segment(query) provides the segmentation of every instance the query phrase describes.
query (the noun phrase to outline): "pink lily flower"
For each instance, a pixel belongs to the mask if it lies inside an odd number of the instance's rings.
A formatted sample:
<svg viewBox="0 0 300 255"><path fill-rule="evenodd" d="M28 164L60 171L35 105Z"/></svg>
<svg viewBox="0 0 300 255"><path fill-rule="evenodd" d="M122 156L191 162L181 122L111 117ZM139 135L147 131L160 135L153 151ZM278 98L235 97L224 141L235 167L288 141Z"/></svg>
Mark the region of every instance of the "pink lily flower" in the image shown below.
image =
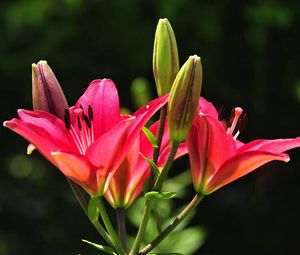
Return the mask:
<svg viewBox="0 0 300 255"><path fill-rule="evenodd" d="M132 115L121 115L120 111L118 94L115 85L112 80L104 79L102 80L93 80L87 89L74 106L65 110L64 120L44 111L34 110L18 110L19 119L15 118L9 121L3 122L5 126L22 136L31 143L55 166L65 175L83 188L91 195L96 196L104 194L113 175L123 161L125 157L139 135L142 128L155 112L163 106L167 100L167 96L156 99L140 109Z"/></svg>
<svg viewBox="0 0 300 255"><path fill-rule="evenodd" d="M149 140L143 132L140 132L139 138L135 140L135 141L119 168L114 175L110 183L109 188L105 194L106 200L110 203L112 207L116 208L118 207L127 208L132 204L142 191L143 186L152 171L149 164L142 156L152 159L154 149ZM168 131L168 125L166 121L163 136L157 165L159 168L163 168L169 156L171 149L170 139ZM187 149L185 143L181 143L177 151L175 159L187 153ZM155 136L157 133L159 122L155 122L149 129Z"/></svg>
<svg viewBox="0 0 300 255"><path fill-rule="evenodd" d="M244 127L246 115L243 114L243 110L239 107L235 108L229 126L220 120L220 115L212 104L201 97L199 111L194 120L193 125L186 139L187 148L189 153L193 183L196 191L205 194L209 194L229 183L247 174L261 166L271 161L276 160L287 162L290 160L289 156L283 152L293 148L300 147L300 137L289 139L281 139L269 140L263 139L259 140L255 140L249 143L245 144L236 139ZM235 134L233 132L238 128Z"/></svg>

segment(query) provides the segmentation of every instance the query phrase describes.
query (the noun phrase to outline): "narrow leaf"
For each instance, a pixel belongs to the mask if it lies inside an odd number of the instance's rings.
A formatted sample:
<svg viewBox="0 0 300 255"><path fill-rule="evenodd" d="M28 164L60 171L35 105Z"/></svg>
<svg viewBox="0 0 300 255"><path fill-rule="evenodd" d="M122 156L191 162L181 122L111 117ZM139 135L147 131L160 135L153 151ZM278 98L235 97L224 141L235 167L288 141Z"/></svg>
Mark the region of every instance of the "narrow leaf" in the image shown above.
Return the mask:
<svg viewBox="0 0 300 255"><path fill-rule="evenodd" d="M154 161L146 157L141 153L140 154L143 158L144 160L148 162L151 167L151 168L154 173L156 177L159 177L161 171L159 167L154 163Z"/></svg>
<svg viewBox="0 0 300 255"><path fill-rule="evenodd" d="M142 130L150 142L154 148L155 148L159 147L157 145L157 140L153 133L147 128L145 127L143 127Z"/></svg>
<svg viewBox="0 0 300 255"><path fill-rule="evenodd" d="M92 246L97 249L105 252L112 255L117 255L117 253L115 253L114 249L108 246L105 246L91 242L87 240L82 239L82 241Z"/></svg>
<svg viewBox="0 0 300 255"><path fill-rule="evenodd" d="M88 215L91 221L94 222L98 220L99 215L99 211L96 200L97 199L99 198L95 197L91 197L88 204Z"/></svg>
<svg viewBox="0 0 300 255"><path fill-rule="evenodd" d="M155 191L151 191L147 193L146 192L145 197L146 199L150 200L154 201L152 200L162 199L167 200L172 198L176 196L176 193L174 192L161 192Z"/></svg>

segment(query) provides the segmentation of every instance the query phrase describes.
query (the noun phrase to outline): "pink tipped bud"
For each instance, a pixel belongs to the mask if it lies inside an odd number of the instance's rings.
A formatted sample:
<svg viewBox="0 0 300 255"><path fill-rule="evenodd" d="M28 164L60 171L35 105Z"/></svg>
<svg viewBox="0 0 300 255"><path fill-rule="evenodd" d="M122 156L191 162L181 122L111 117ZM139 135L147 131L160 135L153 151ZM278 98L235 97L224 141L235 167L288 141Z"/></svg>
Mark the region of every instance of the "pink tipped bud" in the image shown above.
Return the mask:
<svg viewBox="0 0 300 255"><path fill-rule="evenodd" d="M33 106L34 110L41 110L46 111L62 119L64 115L65 109L69 109L68 104L64 94L52 70L49 66L46 61L40 61L36 64L32 64L32 90Z"/></svg>
<svg viewBox="0 0 300 255"><path fill-rule="evenodd" d="M202 84L202 68L201 64L200 57L195 55L189 57L178 73L173 84L170 94L168 107L169 107L168 119L169 121L169 131L171 139L176 142L180 142L184 140L192 124L197 111Z"/></svg>

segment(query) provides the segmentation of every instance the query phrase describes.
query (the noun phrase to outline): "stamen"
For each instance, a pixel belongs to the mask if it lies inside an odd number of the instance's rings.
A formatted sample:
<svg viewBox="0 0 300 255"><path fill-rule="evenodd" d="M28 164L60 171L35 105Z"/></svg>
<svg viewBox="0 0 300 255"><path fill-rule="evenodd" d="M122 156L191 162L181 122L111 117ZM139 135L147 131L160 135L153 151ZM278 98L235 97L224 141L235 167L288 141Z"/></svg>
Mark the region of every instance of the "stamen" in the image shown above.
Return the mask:
<svg viewBox="0 0 300 255"><path fill-rule="evenodd" d="M88 116L90 121L94 120L93 119L93 111L91 105L89 105L88 108Z"/></svg>
<svg viewBox="0 0 300 255"><path fill-rule="evenodd" d="M222 105L218 113L218 120L220 121L224 119L225 117L226 111L226 109L225 105Z"/></svg>
<svg viewBox="0 0 300 255"><path fill-rule="evenodd" d="M243 112L242 108L238 107L234 108L234 117L232 121L232 124L231 125L229 124L230 128L228 128L227 133L231 134L233 133L235 128L237 124L239 119ZM230 123L231 120L229 120L229 123Z"/></svg>

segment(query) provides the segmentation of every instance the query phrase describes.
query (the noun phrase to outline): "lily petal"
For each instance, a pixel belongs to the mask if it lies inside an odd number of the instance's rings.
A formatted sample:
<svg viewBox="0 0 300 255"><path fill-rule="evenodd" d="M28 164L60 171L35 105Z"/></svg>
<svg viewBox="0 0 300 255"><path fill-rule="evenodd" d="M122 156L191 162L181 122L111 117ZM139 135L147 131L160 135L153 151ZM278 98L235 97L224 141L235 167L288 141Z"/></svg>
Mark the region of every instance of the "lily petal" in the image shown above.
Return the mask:
<svg viewBox="0 0 300 255"><path fill-rule="evenodd" d="M95 138L97 138L111 129L114 125L120 121L120 113L119 100L117 90L115 85L113 81L109 79L105 79L101 80L95 80L91 82L89 86L84 93L79 99L76 104L74 108L79 108L81 105L86 113L90 105L93 112L93 122L95 134Z"/></svg>
<svg viewBox="0 0 300 255"><path fill-rule="evenodd" d="M149 103L138 110L132 115L136 117L134 122L131 126L129 130L129 134L128 135L129 139L131 138L135 138L140 132L142 128L155 113L157 111L167 102L168 98L168 94L165 95L159 98L153 100L149 102Z"/></svg>
<svg viewBox="0 0 300 255"><path fill-rule="evenodd" d="M23 122L15 118L11 120L4 122L4 126L9 128L23 137L29 142L33 144L40 152L42 154L52 163L56 166L56 162L53 159L51 155L51 151L55 151L61 149L68 150L70 146L64 142L63 143L59 143L55 136L51 136L43 127L36 126L30 123ZM75 151L73 149L70 151Z"/></svg>
<svg viewBox="0 0 300 255"><path fill-rule="evenodd" d="M249 151L257 150L269 152L278 153L286 151L300 146L300 137L296 137L296 138L283 139L279 139L269 140L265 139L255 140L240 147L238 151L238 153Z"/></svg>
<svg viewBox="0 0 300 255"><path fill-rule="evenodd" d="M247 174L261 166L271 161L276 160L287 162L289 161L289 155L282 153L273 153L261 151L248 151L237 155L231 158L222 165L221 167L208 182L204 187L203 192L204 194L208 194L237 179Z"/></svg>
<svg viewBox="0 0 300 255"><path fill-rule="evenodd" d="M95 171L92 166L84 156L80 154L75 154L64 152L59 151L55 151L50 153L55 161L58 167L64 175L80 185L88 192L91 194L98 195L98 189L96 180Z"/></svg>
<svg viewBox="0 0 300 255"><path fill-rule="evenodd" d="M74 142L65 126L64 122L60 119L53 115L47 112L36 110L33 111L21 109L18 111L18 115L21 121L18 123L21 125L29 124L33 127L33 131L35 130L39 130L42 132L41 135L44 138L54 143L63 150L72 151L77 152L77 146L75 146Z"/></svg>
<svg viewBox="0 0 300 255"><path fill-rule="evenodd" d="M133 118L128 118L121 121L116 125L109 131L100 137L87 149L86 153L86 157L88 157L91 163L99 169L97 173L96 172L99 187L103 187L103 190L100 192L105 192L112 177L124 159L126 154L120 152L125 143L127 134L128 127L132 122Z"/></svg>
<svg viewBox="0 0 300 255"><path fill-rule="evenodd" d="M200 108L200 112L204 114L208 114L214 116L216 118L218 118L218 112L212 103L208 101L202 97L200 97L199 108Z"/></svg>

